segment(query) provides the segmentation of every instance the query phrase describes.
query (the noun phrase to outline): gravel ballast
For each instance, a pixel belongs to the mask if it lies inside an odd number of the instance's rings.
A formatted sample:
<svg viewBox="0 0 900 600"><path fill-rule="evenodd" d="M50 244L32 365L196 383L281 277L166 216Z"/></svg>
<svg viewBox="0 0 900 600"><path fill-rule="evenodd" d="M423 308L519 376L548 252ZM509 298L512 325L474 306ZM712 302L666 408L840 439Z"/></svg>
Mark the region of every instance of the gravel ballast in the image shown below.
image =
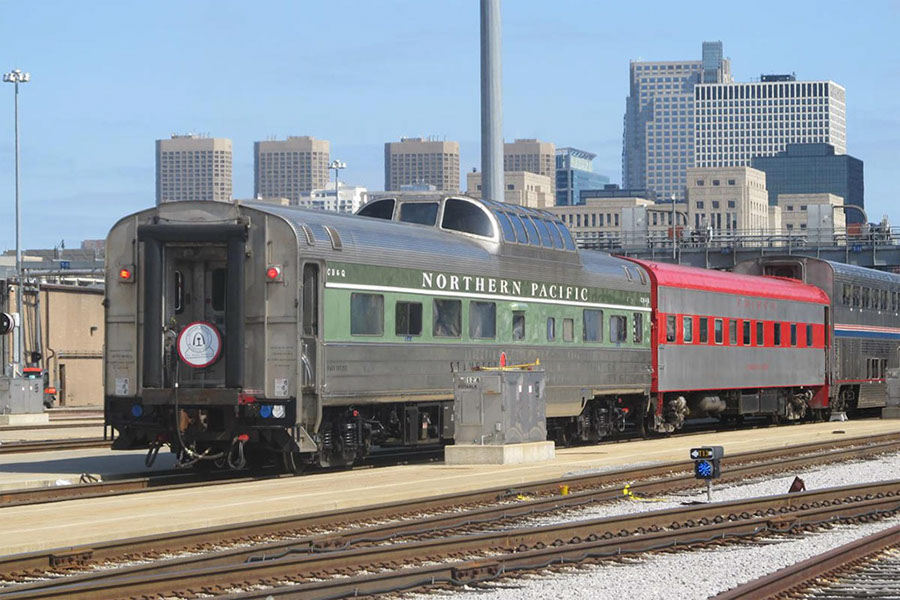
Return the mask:
<svg viewBox="0 0 900 600"><path fill-rule="evenodd" d="M429 594L416 597L447 598L459 600L523 600L554 597L604 599L640 598L650 600L705 599L746 582L900 523L900 516L881 521L858 525L840 525L795 538L773 537L766 544L750 543L715 549L698 549L681 553L638 556L616 563L574 567L548 574L535 574L486 585L479 589L464 589L451 594ZM900 453L876 458L826 466L746 484L714 486L713 501L723 501L786 493L795 477L800 475L809 490L900 478ZM532 519L529 524L539 525L596 518L677 507L689 502L706 500L705 492L680 494L654 499L660 501L629 501L593 506L561 516L545 516Z"/></svg>

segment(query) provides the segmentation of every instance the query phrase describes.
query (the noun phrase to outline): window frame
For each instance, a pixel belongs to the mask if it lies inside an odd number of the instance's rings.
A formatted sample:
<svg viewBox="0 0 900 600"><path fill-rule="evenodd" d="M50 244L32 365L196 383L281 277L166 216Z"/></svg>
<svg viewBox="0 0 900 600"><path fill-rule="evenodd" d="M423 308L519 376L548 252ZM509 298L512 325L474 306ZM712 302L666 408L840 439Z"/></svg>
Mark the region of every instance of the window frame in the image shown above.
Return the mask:
<svg viewBox="0 0 900 600"><path fill-rule="evenodd" d="M512 317L511 324L511 338L513 342L524 342L527 337L527 320L524 310L513 310L511 316ZM522 326L521 329L521 337L517 337L516 330L516 325L517 319L521 319Z"/></svg>
<svg viewBox="0 0 900 600"><path fill-rule="evenodd" d="M477 340L497 340L497 322L496 315L497 311L496 302L479 300L469 300L468 330L469 338ZM488 337L474 335L472 330L473 324L472 316L473 314L473 307L476 305L491 305L493 314L493 335Z"/></svg>
<svg viewBox="0 0 900 600"><path fill-rule="evenodd" d="M765 346L765 336L764 321L756 321L756 346Z"/></svg>
<svg viewBox="0 0 900 600"><path fill-rule="evenodd" d="M600 343L604 342L604 311L601 309L583 309L582 315L583 329L583 337L582 339L584 343ZM593 333L598 334L595 340L593 335L588 337L588 319L587 317L589 313L597 315L592 318L597 320L598 326Z"/></svg>
<svg viewBox="0 0 900 600"><path fill-rule="evenodd" d="M688 344L692 344L694 339L693 332L693 316L689 315L682 315L682 337L683 343Z"/></svg>
<svg viewBox="0 0 900 600"><path fill-rule="evenodd" d="M384 307L384 295L365 292L351 292L350 309L350 335L353 337L384 337L384 322L385 318ZM376 333L354 333L353 330L354 318L353 301L355 297L360 297L363 296L380 299L381 310L380 313L380 332Z"/></svg>
<svg viewBox="0 0 900 600"><path fill-rule="evenodd" d="M395 302L395 335L399 337L418 337L422 336L424 328L424 307L422 302L407 300L399 300ZM399 312L401 305L405 305L407 310L407 322L408 324L412 322L409 315L409 308L415 305L419 307L420 314L419 317L419 333L413 333L409 332L405 333L400 333L398 330L400 320L399 317Z"/></svg>
<svg viewBox="0 0 900 600"><path fill-rule="evenodd" d="M700 344L709 344L709 317L699 317L699 333L698 340Z"/></svg>
<svg viewBox="0 0 900 600"><path fill-rule="evenodd" d="M627 316L612 314L609 317L609 342L619 344L628 342L628 321ZM617 339L612 338L615 330L618 334ZM617 328L614 330L613 323L614 321L618 323Z"/></svg>
<svg viewBox="0 0 900 600"><path fill-rule="evenodd" d="M548 317L547 320L547 330L546 330L548 342L556 342L556 317Z"/></svg>
<svg viewBox="0 0 900 600"><path fill-rule="evenodd" d="M725 332L724 334L725 323L722 318L714 318L713 321L714 336L713 337L714 344L719 345L724 345Z"/></svg>
<svg viewBox="0 0 900 600"><path fill-rule="evenodd" d="M432 303L432 335L434 338L453 339L462 339L462 302L460 299L448 298L433 298ZM457 326L458 328L458 334L455 336L438 334L437 329L438 321L438 303L456 303L459 308L458 316L459 315Z"/></svg>
<svg viewBox="0 0 900 600"><path fill-rule="evenodd" d="M563 318L563 334L562 338L564 343L570 343L574 342L574 336L575 326L574 328L575 318ZM567 324L568 326L568 337L567 334Z"/></svg>

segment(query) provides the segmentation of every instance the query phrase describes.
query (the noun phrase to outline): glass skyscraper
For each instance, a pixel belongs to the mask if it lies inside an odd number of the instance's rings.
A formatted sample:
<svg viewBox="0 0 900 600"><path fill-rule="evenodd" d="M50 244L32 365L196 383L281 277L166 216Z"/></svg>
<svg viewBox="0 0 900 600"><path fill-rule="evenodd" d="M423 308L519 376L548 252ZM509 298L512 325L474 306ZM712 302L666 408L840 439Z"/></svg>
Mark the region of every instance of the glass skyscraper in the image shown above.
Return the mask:
<svg viewBox="0 0 900 600"><path fill-rule="evenodd" d="M687 167L694 167L694 86L701 83L727 83L732 81L729 61L723 58L723 45L718 42L703 42L702 60L650 62L634 61L630 62L630 92L626 102L623 139L622 174L624 188L652 188L663 201L673 197L683 201Z"/></svg>
<svg viewBox="0 0 900 600"><path fill-rule="evenodd" d="M833 145L825 143L814 143L810 144L788 144L785 150L777 153L773 156L761 156L753 158L751 162L753 168L765 172L770 205L775 205L779 194L796 194L829 193L841 196L846 204L864 208L864 183L863 160L844 154L837 154ZM862 215L857 211L846 211L847 223L862 223Z"/></svg>
<svg viewBox="0 0 900 600"><path fill-rule="evenodd" d="M596 155L592 153L574 148L567 147L556 149L556 206L580 204L580 190L600 189L609 183L609 178L593 171L593 160Z"/></svg>

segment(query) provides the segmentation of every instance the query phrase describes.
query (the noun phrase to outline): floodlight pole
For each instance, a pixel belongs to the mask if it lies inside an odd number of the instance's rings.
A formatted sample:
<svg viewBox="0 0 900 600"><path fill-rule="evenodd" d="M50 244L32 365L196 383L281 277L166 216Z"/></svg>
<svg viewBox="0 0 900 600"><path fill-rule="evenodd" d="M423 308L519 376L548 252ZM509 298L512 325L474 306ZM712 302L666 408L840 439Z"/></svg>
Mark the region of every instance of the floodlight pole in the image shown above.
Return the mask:
<svg viewBox="0 0 900 600"><path fill-rule="evenodd" d="M22 330L24 324L23 305L24 284L23 280L22 261L20 238L21 222L20 199L20 153L18 107L19 84L28 82L31 74L22 72L19 68L3 75L3 81L14 85L15 176L15 228L16 250L16 272L17 284L16 295L19 324L13 359L14 376L20 376L22 372L22 364L24 360L24 338Z"/></svg>

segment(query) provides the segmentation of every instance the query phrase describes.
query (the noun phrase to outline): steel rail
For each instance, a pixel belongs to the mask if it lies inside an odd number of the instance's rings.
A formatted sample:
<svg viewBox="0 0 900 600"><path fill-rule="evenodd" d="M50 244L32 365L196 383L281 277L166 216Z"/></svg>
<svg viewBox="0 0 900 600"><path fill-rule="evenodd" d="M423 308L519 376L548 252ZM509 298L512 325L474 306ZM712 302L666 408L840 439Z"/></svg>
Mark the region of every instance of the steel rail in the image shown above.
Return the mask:
<svg viewBox="0 0 900 600"><path fill-rule="evenodd" d="M333 529L379 519L397 520L404 516L414 517L424 512L432 512L498 501L520 493L557 495L561 484L569 485L572 490L586 490L527 504L525 511L535 512L624 497L619 490L603 490L611 485L627 481L646 480L631 486L632 493L651 494L695 487L700 484L690 475L672 476L673 472L690 470L691 462L665 464L634 470L616 471L536 482L511 490L505 487L369 506L239 524L133 538L98 544L90 544L61 549L0 557L0 574L79 565L141 553L170 552L207 544L217 544L259 536L283 535L323 527ZM785 458L783 449L739 454L725 459L726 464L751 463L728 470L722 480L739 480L769 472L861 457L896 450L900 441L894 436L886 436L890 441L858 446L865 438L804 445L794 449L800 453L831 449L827 453ZM488 513L483 510L476 518L487 519ZM840 449L841 444L852 445L849 449ZM494 510L509 511L509 505ZM775 463L757 463L774 459Z"/></svg>
<svg viewBox="0 0 900 600"><path fill-rule="evenodd" d="M495 554L478 559L443 563L431 566L393 570L369 575L331 578L326 580L217 596L230 600L249 600L268 599L335 600L339 598L376 595L444 585L460 586L489 581L523 572L540 570L555 566L607 559L636 554L702 545L719 544L755 537L765 533L790 533L823 524L856 519L880 518L896 512L900 507L895 500L892 507L882 508L884 501L877 500L855 505L850 512L833 507L793 515L796 519L787 525L763 517L737 523L718 523L685 530L671 530L621 538L592 540L503 554ZM209 591L222 589L214 584L204 588Z"/></svg>
<svg viewBox="0 0 900 600"><path fill-rule="evenodd" d="M751 533L794 530L801 525L890 513L900 510L900 480L895 480L758 498L753 498L587 520L386 544L377 544L340 550L309 553L308 546L272 557L257 555L253 560L194 569L145 574L135 571L117 577L85 579L77 576L57 582L19 585L0 591L2 599L109 598L135 595L154 596L182 595L186 592L220 593L235 586L264 584L284 578L320 578L331 575L355 574L365 570L392 568L409 561L437 560L463 555L489 554L492 561L507 553L516 554L549 548L556 554L570 545L610 541L622 544L637 543L644 551L658 542L657 538L684 530L687 538L708 536L710 527L722 534Z"/></svg>
<svg viewBox="0 0 900 600"><path fill-rule="evenodd" d="M798 593L811 584L814 580L825 577L834 578L842 571L846 571L863 562L870 557L888 548L900 545L900 525L899 525L852 542L782 569L719 594L713 600L760 600L765 598L784 597L785 595Z"/></svg>
<svg viewBox="0 0 900 600"><path fill-rule="evenodd" d="M689 474L673 478L672 473L689 473L692 463L684 461L639 468L586 474L522 484L515 488L500 487L330 511L124 539L0 557L0 575L30 571L80 566L142 553L173 552L210 544L219 544L261 536L286 535L318 528L356 527L359 523L381 519L396 519L498 501L518 494L559 495L561 485L566 485L577 494L579 490L596 490L626 482L645 481L631 487L634 493L648 494L687 488L699 485ZM792 447L736 454L723 459L723 465L733 467L724 473L723 481L745 479L751 476L817 464L850 459L897 450L900 439L899 434L885 434L879 436L854 438L807 444ZM91 485L70 485L60 489L80 488L82 493ZM573 503L586 501L574 494L568 497ZM615 490L611 495L619 497L622 493ZM789 454L808 454L790 458ZM667 478L657 482L649 480Z"/></svg>

